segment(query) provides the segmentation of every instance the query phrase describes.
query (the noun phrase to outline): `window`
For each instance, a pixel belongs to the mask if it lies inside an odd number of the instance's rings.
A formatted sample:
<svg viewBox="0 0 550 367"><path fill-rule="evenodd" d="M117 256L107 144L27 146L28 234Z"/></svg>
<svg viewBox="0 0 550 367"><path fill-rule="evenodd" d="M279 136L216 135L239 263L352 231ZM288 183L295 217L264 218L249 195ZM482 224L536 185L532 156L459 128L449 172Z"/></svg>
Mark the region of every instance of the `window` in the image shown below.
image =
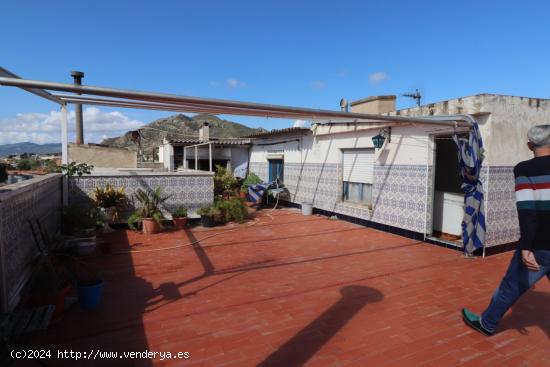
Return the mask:
<svg viewBox="0 0 550 367"><path fill-rule="evenodd" d="M284 166L283 159L269 159L268 162L268 174L269 182L274 182L277 178L281 184L284 180Z"/></svg>
<svg viewBox="0 0 550 367"><path fill-rule="evenodd" d="M347 150L343 150L343 201L350 202L366 205L372 204L372 188L373 178L374 156L374 149L351 149Z"/></svg>

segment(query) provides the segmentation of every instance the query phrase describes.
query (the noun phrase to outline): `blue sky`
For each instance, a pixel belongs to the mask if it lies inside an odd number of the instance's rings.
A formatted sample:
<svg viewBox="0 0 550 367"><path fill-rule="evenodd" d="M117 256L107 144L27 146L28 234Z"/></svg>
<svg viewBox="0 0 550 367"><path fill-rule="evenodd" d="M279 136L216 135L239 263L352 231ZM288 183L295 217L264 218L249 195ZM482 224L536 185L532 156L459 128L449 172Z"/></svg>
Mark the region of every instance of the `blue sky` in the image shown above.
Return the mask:
<svg viewBox="0 0 550 367"><path fill-rule="evenodd" d="M543 1L297 1L43 1L5 0L2 6L3 15L0 24L0 65L26 78L70 82L70 70L81 70L86 73L85 84L319 108L338 109L340 97L352 100L376 94L401 94L419 88L424 94L424 103L480 93L495 93L550 98L550 26L550 3ZM32 95L8 87L0 87L0 144L30 140L43 143L58 140L57 106ZM102 109L88 109L90 125L87 131L88 140L98 141L168 114L148 111ZM293 122L272 119L227 117L251 126L270 128L286 127ZM413 101L398 97L398 107L412 107Z"/></svg>

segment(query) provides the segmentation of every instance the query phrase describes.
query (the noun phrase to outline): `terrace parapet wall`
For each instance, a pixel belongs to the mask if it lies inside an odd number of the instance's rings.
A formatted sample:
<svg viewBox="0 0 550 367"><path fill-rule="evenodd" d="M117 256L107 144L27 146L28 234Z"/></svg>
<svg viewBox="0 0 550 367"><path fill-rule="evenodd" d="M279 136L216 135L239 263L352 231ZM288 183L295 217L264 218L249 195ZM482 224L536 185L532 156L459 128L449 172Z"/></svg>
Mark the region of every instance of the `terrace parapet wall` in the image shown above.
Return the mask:
<svg viewBox="0 0 550 367"><path fill-rule="evenodd" d="M33 263L38 253L37 246L31 230L31 222L37 228L36 221L39 221L41 229L47 235L53 235L61 229L62 201L62 174L48 174L10 185L0 187L0 304L2 312L7 312L13 309L19 300L21 290L31 274Z"/></svg>
<svg viewBox="0 0 550 367"><path fill-rule="evenodd" d="M85 175L81 177L72 177L69 181L69 203L91 206L93 193L96 187L105 187L108 183L116 188L123 187L129 199L129 205L120 215L119 220L124 222L135 209L136 203L133 197L137 189L154 189L161 187L164 194L170 196L161 209L167 218L171 218L170 214L180 206L184 206L188 208L190 216L194 216L197 210L201 207L211 205L214 199L214 190L213 173L202 171L191 170L174 172L157 172L133 170L121 171L95 171L90 175Z"/></svg>

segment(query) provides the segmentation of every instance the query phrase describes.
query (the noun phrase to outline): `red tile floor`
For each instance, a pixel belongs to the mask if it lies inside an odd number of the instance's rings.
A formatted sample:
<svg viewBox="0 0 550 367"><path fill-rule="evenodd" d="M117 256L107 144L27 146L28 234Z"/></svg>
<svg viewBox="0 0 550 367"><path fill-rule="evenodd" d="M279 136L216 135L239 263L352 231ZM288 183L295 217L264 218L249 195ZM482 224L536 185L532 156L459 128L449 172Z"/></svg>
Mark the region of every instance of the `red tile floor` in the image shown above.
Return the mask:
<svg viewBox="0 0 550 367"><path fill-rule="evenodd" d="M66 313L64 319L30 341L34 347L70 350L90 353L95 350L125 352L189 352L189 359L99 359L87 361L51 360L47 365L140 366L160 365L203 366L537 366L550 365L550 286L546 278L525 295L505 317L497 335L487 338L467 328L460 318L460 307L467 306L476 311L483 309L507 266L511 253L470 260L462 258L458 252L322 216L303 217L296 209L264 210L255 214L251 222L207 229L198 227L185 231L146 235L128 231L118 231L105 237L113 244L111 254L95 257L106 281L102 302L98 310L86 312L74 307ZM205 239L194 246L185 245L198 239Z"/></svg>

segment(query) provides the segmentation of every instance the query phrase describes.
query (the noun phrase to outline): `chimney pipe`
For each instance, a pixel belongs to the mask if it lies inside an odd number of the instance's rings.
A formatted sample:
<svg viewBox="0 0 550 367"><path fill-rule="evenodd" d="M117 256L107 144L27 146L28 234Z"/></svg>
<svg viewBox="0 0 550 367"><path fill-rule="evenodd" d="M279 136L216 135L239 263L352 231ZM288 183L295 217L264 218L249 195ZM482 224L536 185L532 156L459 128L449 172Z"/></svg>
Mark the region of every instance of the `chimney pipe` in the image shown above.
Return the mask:
<svg viewBox="0 0 550 367"><path fill-rule="evenodd" d="M76 144L79 145L83 144L84 142L83 121L82 105L78 103L75 103L75 113L76 135ZM74 85L82 85L82 78L84 77L84 73L79 71L71 71L71 75L74 81Z"/></svg>
<svg viewBox="0 0 550 367"><path fill-rule="evenodd" d="M199 131L199 140L202 142L207 142L210 140L209 137L209 123L205 121L201 127Z"/></svg>

